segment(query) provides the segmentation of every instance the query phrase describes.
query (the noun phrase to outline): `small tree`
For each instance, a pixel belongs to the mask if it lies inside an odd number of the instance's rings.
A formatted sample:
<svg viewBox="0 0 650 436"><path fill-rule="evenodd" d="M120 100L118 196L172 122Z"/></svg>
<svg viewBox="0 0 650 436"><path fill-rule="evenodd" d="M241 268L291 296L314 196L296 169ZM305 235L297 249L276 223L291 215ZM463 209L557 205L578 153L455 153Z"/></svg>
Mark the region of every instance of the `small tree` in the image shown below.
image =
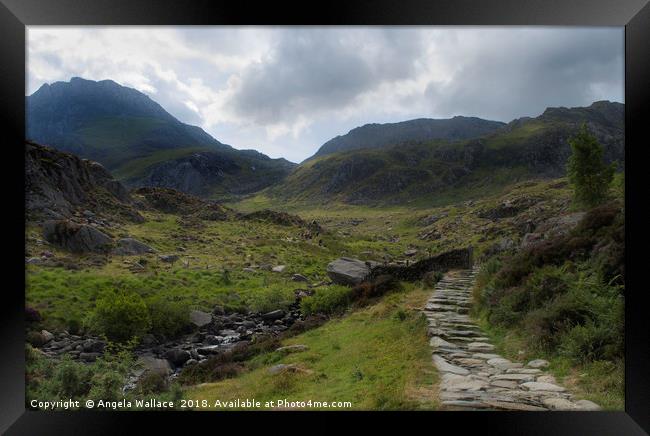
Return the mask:
<svg viewBox="0 0 650 436"><path fill-rule="evenodd" d="M602 146L583 124L578 133L569 140L572 152L567 165L568 178L574 189L574 197L576 202L581 205L591 207L598 205L606 199L609 187L615 171L614 165L607 165L603 160L604 151Z"/></svg>

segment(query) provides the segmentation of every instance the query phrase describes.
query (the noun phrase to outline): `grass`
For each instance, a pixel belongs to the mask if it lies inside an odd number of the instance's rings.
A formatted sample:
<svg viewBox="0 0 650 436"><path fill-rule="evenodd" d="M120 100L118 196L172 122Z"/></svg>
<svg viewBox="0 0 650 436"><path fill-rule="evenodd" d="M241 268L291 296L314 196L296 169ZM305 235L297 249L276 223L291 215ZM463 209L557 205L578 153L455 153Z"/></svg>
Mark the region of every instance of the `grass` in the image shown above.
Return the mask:
<svg viewBox="0 0 650 436"><path fill-rule="evenodd" d="M414 309L423 305L429 291L418 289L410 292L390 295L377 304L331 321L319 328L299 335L285 341L284 345L302 344L308 347L307 351L285 355L275 352L259 356L248 363L250 371L236 378L200 385L187 389L183 394L186 399L206 400L212 407L218 399L223 403L237 399L254 399L263 403L285 399L292 401L349 401L353 410L409 410L437 408L437 375L431 361L425 321L419 312ZM293 364L298 371L273 374L268 369L278 364Z"/></svg>

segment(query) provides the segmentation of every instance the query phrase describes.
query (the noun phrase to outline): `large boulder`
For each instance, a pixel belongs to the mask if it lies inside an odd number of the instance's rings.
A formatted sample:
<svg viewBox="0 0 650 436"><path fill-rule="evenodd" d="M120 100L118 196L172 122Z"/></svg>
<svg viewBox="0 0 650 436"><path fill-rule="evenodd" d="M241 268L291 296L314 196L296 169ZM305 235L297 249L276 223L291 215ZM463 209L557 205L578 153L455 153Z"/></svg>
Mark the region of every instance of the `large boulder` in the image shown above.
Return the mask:
<svg viewBox="0 0 650 436"><path fill-rule="evenodd" d="M147 245L133 238L122 238L117 241L115 251L114 249L114 254L119 255L139 255L147 253L153 253L154 249Z"/></svg>
<svg viewBox="0 0 650 436"><path fill-rule="evenodd" d="M139 357L138 361L143 367L145 371L147 371L165 376L169 375L172 371L169 361L165 359L160 359L153 356L147 355Z"/></svg>
<svg viewBox="0 0 650 436"><path fill-rule="evenodd" d="M550 218L539 225L534 232L528 233L522 238L521 247L525 248L533 246L544 240L555 237L566 235L574 229L585 216L585 212L576 212L567 214Z"/></svg>
<svg viewBox="0 0 650 436"><path fill-rule="evenodd" d="M342 257L328 264L327 269L327 274L334 283L352 286L356 285L362 282L367 278L371 271L370 265L363 261L356 259Z"/></svg>
<svg viewBox="0 0 650 436"><path fill-rule="evenodd" d="M83 224L78 224L68 220L52 220L44 223L43 228L43 237L49 242L60 247L76 253L85 253L90 252L101 253L105 253L109 252L112 246L112 240L109 236L92 226Z"/></svg>

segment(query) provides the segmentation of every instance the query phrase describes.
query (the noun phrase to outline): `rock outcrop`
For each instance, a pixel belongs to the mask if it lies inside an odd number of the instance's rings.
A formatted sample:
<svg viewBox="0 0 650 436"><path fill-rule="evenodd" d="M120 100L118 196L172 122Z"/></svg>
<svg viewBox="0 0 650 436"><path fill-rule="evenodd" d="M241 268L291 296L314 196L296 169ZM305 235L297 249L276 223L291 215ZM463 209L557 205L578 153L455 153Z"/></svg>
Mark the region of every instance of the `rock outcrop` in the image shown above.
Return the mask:
<svg viewBox="0 0 650 436"><path fill-rule="evenodd" d="M74 253L108 253L112 248L112 238L94 227L83 224L77 224L68 220L52 220L44 223L43 228L43 236L46 241Z"/></svg>
<svg viewBox="0 0 650 436"><path fill-rule="evenodd" d="M131 204L131 199L125 187L113 178L109 172L100 164L32 142L25 142L25 181L26 211L28 219L35 221L70 218L76 213L88 211L97 216L102 216L112 220L125 220L142 223L143 219Z"/></svg>

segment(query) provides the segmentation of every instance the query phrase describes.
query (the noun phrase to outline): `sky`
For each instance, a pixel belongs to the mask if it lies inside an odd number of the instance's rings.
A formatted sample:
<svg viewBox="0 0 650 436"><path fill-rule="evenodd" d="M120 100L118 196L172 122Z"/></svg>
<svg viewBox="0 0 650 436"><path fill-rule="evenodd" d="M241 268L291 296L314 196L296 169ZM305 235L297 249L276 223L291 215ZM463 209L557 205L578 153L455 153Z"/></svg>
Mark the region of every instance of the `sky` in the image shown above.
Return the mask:
<svg viewBox="0 0 650 436"><path fill-rule="evenodd" d="M216 26L144 27L73 27L29 26L27 30L27 96L44 84L79 77L94 80L109 79L145 93L182 122L200 126L218 140L239 149L256 149L274 158L283 157L297 163L312 155L325 141L366 123L396 122L416 118L448 118L458 114L508 122L518 117L539 115L548 107L586 106L597 100L624 101L624 31L622 27L437 27L433 26L297 27Z"/></svg>

